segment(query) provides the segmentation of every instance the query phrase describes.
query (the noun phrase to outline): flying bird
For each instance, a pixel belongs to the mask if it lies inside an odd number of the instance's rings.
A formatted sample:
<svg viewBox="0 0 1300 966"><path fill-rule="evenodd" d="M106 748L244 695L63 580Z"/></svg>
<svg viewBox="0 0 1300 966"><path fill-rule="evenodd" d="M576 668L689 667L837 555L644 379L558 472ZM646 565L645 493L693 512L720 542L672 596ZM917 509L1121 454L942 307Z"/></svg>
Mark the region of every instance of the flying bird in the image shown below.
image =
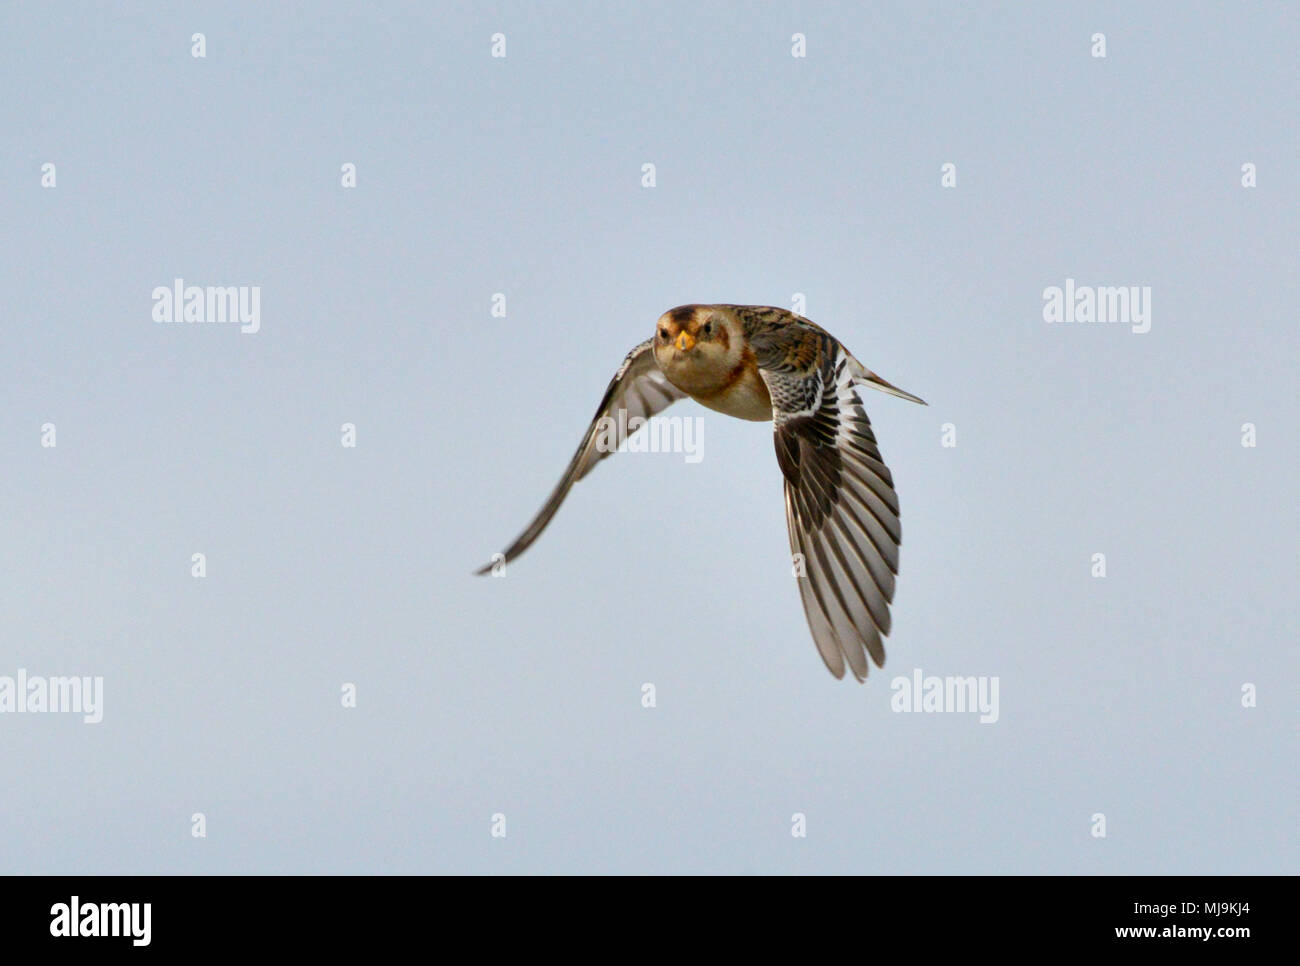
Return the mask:
<svg viewBox="0 0 1300 966"><path fill-rule="evenodd" d="M690 397L713 410L745 420L773 422L777 462L783 476L787 524L799 590L812 637L828 670L841 679L847 666L858 681L866 680L869 656L879 668L885 660L882 638L888 634L901 539L898 499L856 387L861 384L922 405L925 401L900 389L864 367L836 338L810 320L777 307L695 303L671 309L657 320L655 335L631 350L615 374L575 455L541 510L503 554L476 572L482 575L522 554L546 528L573 485L649 419L679 399ZM610 428L618 438L610 445Z"/></svg>

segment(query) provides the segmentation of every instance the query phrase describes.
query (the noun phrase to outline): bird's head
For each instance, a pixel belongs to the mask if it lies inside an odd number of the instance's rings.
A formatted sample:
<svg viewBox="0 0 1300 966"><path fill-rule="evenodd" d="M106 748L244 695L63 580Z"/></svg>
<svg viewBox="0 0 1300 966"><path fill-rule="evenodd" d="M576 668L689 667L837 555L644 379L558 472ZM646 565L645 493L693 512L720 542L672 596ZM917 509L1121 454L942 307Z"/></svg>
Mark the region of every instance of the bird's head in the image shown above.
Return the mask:
<svg viewBox="0 0 1300 966"><path fill-rule="evenodd" d="M715 372L728 372L738 364L744 347L743 329L739 320L729 307L713 305L683 305L665 312L657 321L654 342L656 359L665 372L693 370L703 377Z"/></svg>

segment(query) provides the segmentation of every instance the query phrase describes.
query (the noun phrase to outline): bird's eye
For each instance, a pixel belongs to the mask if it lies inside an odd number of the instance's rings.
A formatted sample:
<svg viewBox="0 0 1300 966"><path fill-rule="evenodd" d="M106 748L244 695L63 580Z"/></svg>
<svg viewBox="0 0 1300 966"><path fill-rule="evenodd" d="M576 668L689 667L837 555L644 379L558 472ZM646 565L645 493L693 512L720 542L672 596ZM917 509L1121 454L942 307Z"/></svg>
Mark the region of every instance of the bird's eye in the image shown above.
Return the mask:
<svg viewBox="0 0 1300 966"><path fill-rule="evenodd" d="M668 341L670 337L668 332L664 327L660 327L658 331L661 339L666 342Z"/></svg>
<svg viewBox="0 0 1300 966"><path fill-rule="evenodd" d="M703 326L702 330L702 334L706 337L710 336L712 332L713 324L711 320Z"/></svg>

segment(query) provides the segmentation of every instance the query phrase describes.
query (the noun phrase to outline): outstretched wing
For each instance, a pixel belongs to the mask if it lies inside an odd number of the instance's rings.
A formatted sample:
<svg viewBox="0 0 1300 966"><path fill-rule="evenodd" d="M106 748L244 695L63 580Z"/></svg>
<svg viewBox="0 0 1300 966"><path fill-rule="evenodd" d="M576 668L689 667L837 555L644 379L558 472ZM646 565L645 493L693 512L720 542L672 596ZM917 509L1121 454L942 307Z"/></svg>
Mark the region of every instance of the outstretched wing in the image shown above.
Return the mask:
<svg viewBox="0 0 1300 966"><path fill-rule="evenodd" d="M583 477L601 460L612 453L650 417L686 395L669 383L654 359L652 340L646 340L631 350L611 381L586 433L563 476L537 515L503 554L505 563L515 559L533 543L549 523L575 482ZM487 574L495 564L491 562L478 570L477 574Z"/></svg>
<svg viewBox="0 0 1300 966"><path fill-rule="evenodd" d="M777 459L784 478L785 504L791 548L803 570L796 570L802 600L814 641L830 672L840 679L847 664L860 682L868 672L867 654L879 668L886 659L882 639L888 633L901 538L899 507L890 472L882 460L871 425L854 386L855 380L868 380L867 371L834 338L819 328L792 324L769 329L755 339L761 373L772 396Z"/></svg>

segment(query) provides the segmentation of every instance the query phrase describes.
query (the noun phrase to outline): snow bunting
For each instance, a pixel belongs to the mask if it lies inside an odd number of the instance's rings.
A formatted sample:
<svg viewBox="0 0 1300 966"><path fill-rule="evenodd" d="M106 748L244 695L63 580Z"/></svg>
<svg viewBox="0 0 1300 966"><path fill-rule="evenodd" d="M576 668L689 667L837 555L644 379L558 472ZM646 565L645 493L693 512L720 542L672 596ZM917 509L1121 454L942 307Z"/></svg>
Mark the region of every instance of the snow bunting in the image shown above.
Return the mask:
<svg viewBox="0 0 1300 966"><path fill-rule="evenodd" d="M866 369L839 341L813 322L780 308L719 304L678 306L659 317L654 336L631 350L614 376L578 450L546 503L520 536L479 575L524 553L549 523L572 486L649 418L679 399L690 397L713 410L746 420L773 421L777 463L784 477L785 506L795 573L811 633L823 661L836 678L843 678L846 664L860 682L868 675L868 655L879 668L885 659L882 637L888 634L901 537L898 500L855 385L865 385L916 403L925 403ZM619 437L609 446L609 429Z"/></svg>

